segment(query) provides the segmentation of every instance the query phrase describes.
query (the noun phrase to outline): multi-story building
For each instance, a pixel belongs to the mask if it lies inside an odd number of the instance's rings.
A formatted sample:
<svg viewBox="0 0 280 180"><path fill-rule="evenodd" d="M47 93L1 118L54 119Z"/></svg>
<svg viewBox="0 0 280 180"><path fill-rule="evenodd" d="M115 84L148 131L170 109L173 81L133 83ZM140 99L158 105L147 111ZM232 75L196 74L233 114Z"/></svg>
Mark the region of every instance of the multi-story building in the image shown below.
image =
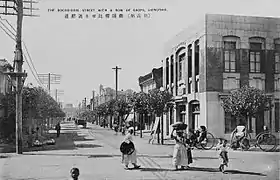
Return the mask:
<svg viewBox="0 0 280 180"><path fill-rule="evenodd" d="M261 114L257 119L251 117L248 121L248 126L253 135L262 131L263 125L266 125L274 133L279 133L279 110L280 86L280 18L225 15L206 14L204 18L195 25L186 29L180 33L169 42L166 45L163 63L163 87L173 93L175 104L165 116L165 131L168 136L170 129L170 124L179 121L186 122L190 128L195 129L204 124L216 136L227 137L236 125L236 121L229 115L225 113L221 105L221 100L230 90L239 88L246 85L258 88L271 95L273 105L272 109Z"/></svg>
<svg viewBox="0 0 280 180"><path fill-rule="evenodd" d="M6 59L0 59L0 94L4 95L8 92L12 90L12 83L10 79L9 79L7 75L4 74L4 72L8 71L12 69L13 69L11 65L10 65ZM4 106L1 101L1 96L0 99L0 117L3 117L4 113Z"/></svg>
<svg viewBox="0 0 280 180"><path fill-rule="evenodd" d="M151 70L153 71L143 76L140 76L138 80L139 81L139 85L142 92L148 93L149 90L156 89L158 89L163 86L162 85L163 80L162 79L162 67L158 68L155 68Z"/></svg>
<svg viewBox="0 0 280 180"><path fill-rule="evenodd" d="M153 71L143 76L140 76L138 79L141 92L147 93L150 91L148 90L159 89L162 87L163 78L162 80L162 75L163 71L161 66L160 68L155 68L151 70ZM144 117L145 129L150 129L152 124L153 124L155 119L155 115L153 114L145 114ZM139 122L139 116L138 114L137 119Z"/></svg>

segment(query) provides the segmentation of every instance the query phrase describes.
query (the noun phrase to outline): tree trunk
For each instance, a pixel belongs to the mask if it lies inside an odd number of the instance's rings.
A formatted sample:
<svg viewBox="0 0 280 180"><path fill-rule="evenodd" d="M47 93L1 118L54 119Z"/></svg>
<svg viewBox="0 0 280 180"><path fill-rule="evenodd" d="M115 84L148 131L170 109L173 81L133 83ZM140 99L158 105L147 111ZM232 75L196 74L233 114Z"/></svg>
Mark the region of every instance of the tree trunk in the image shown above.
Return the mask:
<svg viewBox="0 0 280 180"><path fill-rule="evenodd" d="M140 118L140 138L142 138L143 137L142 130L143 117L143 113L141 113Z"/></svg>
<svg viewBox="0 0 280 180"><path fill-rule="evenodd" d="M161 126L161 143L163 146L164 142L164 136L163 132L164 134L163 129L163 112L161 115L161 124L160 122Z"/></svg>

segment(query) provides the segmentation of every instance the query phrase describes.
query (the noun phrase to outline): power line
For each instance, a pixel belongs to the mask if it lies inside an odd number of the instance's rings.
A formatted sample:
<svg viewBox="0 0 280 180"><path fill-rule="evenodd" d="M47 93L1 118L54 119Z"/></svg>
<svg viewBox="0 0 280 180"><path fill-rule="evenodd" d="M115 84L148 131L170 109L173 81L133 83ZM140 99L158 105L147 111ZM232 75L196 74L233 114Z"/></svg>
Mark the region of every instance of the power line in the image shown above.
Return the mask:
<svg viewBox="0 0 280 180"><path fill-rule="evenodd" d="M0 27L9 37L15 41L17 40L9 34L2 26L1 24Z"/></svg>
<svg viewBox="0 0 280 180"><path fill-rule="evenodd" d="M46 88L40 80L36 69L32 61L32 59L28 51L26 44L23 41L24 46L32 65L32 67L30 65L27 58L26 57L24 53L23 54L24 57L27 63L29 68L33 75L36 81L38 82L39 86L41 86L46 89ZM2 29L9 37L15 41L15 38L10 35L0 24L1 29ZM1 21L0 21L3 26L11 33L12 33L13 36L15 36L15 34L13 34L13 32ZM15 31L15 30L11 24L5 19L0 18L1 20L5 20L11 27L14 31ZM36 73L36 76L34 73L32 69L33 66L34 69Z"/></svg>
<svg viewBox="0 0 280 180"><path fill-rule="evenodd" d="M37 80L37 77L34 73L34 72L31 67L27 59L25 54L23 53L24 58L26 61L28 66L31 71L31 72L33 75L35 79L38 83L39 85L46 89L47 89L41 82L38 78Z"/></svg>
<svg viewBox="0 0 280 180"><path fill-rule="evenodd" d="M7 19L3 19L0 15L0 20L3 20L7 22L12 29L16 32L15 28L11 25Z"/></svg>

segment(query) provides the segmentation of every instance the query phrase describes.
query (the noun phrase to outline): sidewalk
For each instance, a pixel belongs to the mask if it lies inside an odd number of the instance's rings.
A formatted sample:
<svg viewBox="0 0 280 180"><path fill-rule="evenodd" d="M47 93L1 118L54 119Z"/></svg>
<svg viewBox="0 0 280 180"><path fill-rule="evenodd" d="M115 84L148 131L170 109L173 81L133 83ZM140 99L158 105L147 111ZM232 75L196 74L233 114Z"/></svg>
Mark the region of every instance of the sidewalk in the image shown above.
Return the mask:
<svg viewBox="0 0 280 180"><path fill-rule="evenodd" d="M164 139L164 145L161 144L161 139L159 144L157 138L158 137L156 137L153 143L154 146L159 146L157 147L163 148L167 147L169 150L172 149L175 144L175 141L171 139ZM146 133L149 131L144 131L146 132L141 135L143 135L141 139L140 136L140 132L136 132L136 134L137 135L133 136L136 141L141 143L142 144L148 144L149 139L151 138L150 133ZM260 149L261 148L255 147L251 147L249 150L245 151L238 150L234 150L234 152L241 153L252 153L250 152L259 153L276 153L280 152L280 146L278 146L275 152L265 152ZM101 127L98 125L92 124L93 127L99 129L107 129L113 134L115 134L115 131L114 131L109 128L105 128ZM194 148L194 151L215 151L213 147L211 150L200 150L196 148ZM118 132L118 135L121 136L121 134L122 133Z"/></svg>

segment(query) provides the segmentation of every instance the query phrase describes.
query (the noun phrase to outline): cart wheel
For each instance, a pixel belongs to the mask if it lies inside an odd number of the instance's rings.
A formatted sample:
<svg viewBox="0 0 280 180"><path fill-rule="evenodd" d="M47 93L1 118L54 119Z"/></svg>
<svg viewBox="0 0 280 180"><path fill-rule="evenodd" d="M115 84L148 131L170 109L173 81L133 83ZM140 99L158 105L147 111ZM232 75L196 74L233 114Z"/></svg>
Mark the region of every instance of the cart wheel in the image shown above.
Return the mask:
<svg viewBox="0 0 280 180"><path fill-rule="evenodd" d="M266 152L273 151L276 149L277 145L277 140L275 136L273 134L269 133L264 133L260 135L257 139L257 144L260 148L261 150Z"/></svg>
<svg viewBox="0 0 280 180"><path fill-rule="evenodd" d="M213 148L216 142L216 140L212 133L207 132L207 134L205 140L204 140L201 142L200 143L201 147L205 150L209 150Z"/></svg>

